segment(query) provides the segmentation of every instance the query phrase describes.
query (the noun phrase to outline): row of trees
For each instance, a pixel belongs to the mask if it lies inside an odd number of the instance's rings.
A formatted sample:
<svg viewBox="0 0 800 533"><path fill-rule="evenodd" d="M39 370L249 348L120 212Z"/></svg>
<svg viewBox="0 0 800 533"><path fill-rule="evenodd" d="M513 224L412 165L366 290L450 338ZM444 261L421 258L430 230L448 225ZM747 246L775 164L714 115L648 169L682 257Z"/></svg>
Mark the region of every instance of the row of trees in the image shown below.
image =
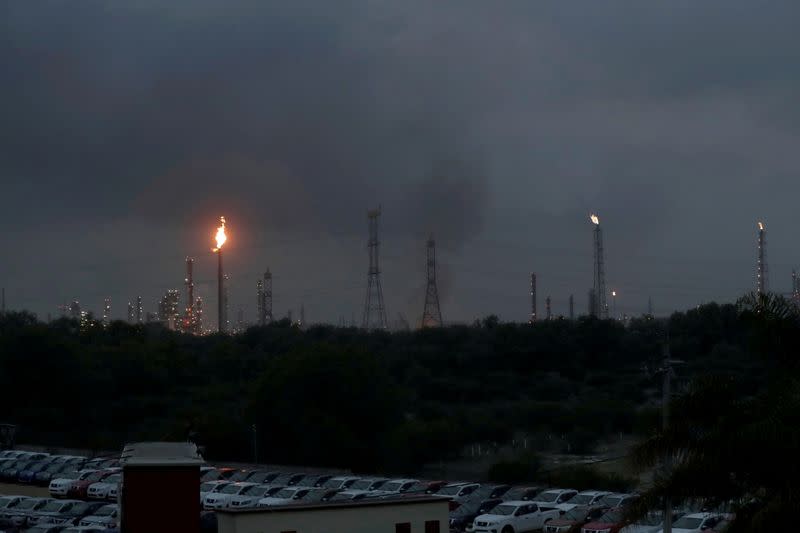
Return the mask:
<svg viewBox="0 0 800 533"><path fill-rule="evenodd" d="M283 322L250 329L241 335L193 337L154 327L113 323L105 328L95 322L84 328L66 318L45 325L24 312L0 315L0 420L20 424L20 441L116 450L125 442L148 439L178 439L195 436L211 459L251 460L255 428L259 457L265 461L414 474L425 463L458 457L465 445L477 442L507 443L516 434L558 436L552 442L567 442L571 452L587 452L603 437L637 431L652 436L657 420L653 415L659 396L657 379L647 370L656 366L668 327L674 356L687 361L683 377L723 374L737 380L736 392L744 397L758 390L770 372L765 360L753 357L752 339L758 328L756 321L735 306L710 304L664 320L638 319L625 326L618 322L591 319L543 321L534 325L501 323L491 317L475 325L397 333L367 332L353 328L314 327L304 331Z"/></svg>

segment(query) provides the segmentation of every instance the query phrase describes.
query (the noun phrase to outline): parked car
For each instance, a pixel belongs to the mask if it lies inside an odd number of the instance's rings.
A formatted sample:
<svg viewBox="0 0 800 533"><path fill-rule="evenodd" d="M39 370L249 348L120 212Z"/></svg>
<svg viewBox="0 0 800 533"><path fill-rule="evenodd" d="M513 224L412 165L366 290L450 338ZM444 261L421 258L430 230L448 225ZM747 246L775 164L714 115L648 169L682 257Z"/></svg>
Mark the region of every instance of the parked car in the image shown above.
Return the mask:
<svg viewBox="0 0 800 533"><path fill-rule="evenodd" d="M393 479L388 481L381 487L381 491L388 494L395 493L403 493L411 491L415 485L419 483L419 481L415 479Z"/></svg>
<svg viewBox="0 0 800 533"><path fill-rule="evenodd" d="M53 500L49 498L26 498L17 505L12 508L8 508L2 512L3 518L9 519L18 527L23 527L27 525L29 517L35 513L40 511Z"/></svg>
<svg viewBox="0 0 800 533"><path fill-rule="evenodd" d="M27 469L40 461L27 459L19 459L4 466L0 471L0 479L10 482L15 481L19 472Z"/></svg>
<svg viewBox="0 0 800 533"><path fill-rule="evenodd" d="M452 501L461 502L479 488L480 488L480 484L476 483L462 482L458 482L449 484L437 491L436 495L450 498Z"/></svg>
<svg viewBox="0 0 800 533"><path fill-rule="evenodd" d="M257 506L260 507L283 505L290 503L294 500L299 500L309 493L313 489L302 487L286 487L276 492L273 495L262 498L258 501Z"/></svg>
<svg viewBox="0 0 800 533"><path fill-rule="evenodd" d="M76 505L84 503L76 500L57 500L53 499L46 503L46 505L36 511L29 516L28 521L29 525L36 525L42 520L49 521L54 518L65 518Z"/></svg>
<svg viewBox="0 0 800 533"><path fill-rule="evenodd" d="M352 484L348 487L349 489L356 490L373 491L381 489L382 487L388 480L387 478L362 478Z"/></svg>
<svg viewBox="0 0 800 533"><path fill-rule="evenodd" d="M542 492L546 488L535 486L529 486L527 487L513 487L503 495L503 499L510 501L530 501L534 500L536 496Z"/></svg>
<svg viewBox="0 0 800 533"><path fill-rule="evenodd" d="M297 500L293 501L293 503L313 503L329 501L332 497L340 491L336 489L314 488L305 495Z"/></svg>
<svg viewBox="0 0 800 533"><path fill-rule="evenodd" d="M28 498L24 496L0 496L0 517L3 516L6 511L12 509L20 504L22 501Z"/></svg>
<svg viewBox="0 0 800 533"><path fill-rule="evenodd" d="M716 513L703 512L684 515L673 523L672 528L672 533L699 533L708 531L715 527L724 520L723 515ZM660 533L664 530L659 530Z"/></svg>
<svg viewBox="0 0 800 533"><path fill-rule="evenodd" d="M535 503L528 501L507 501L496 506L488 513L476 517L471 531L477 533L522 533L531 531L542 530L547 523L559 516L559 511L554 509L544 510Z"/></svg>
<svg viewBox="0 0 800 533"><path fill-rule="evenodd" d="M405 492L410 493L415 493L434 494L444 487L449 483L441 480L435 481L419 481Z"/></svg>
<svg viewBox="0 0 800 533"><path fill-rule="evenodd" d="M23 470L21 470L17 473L16 480L19 483L31 483L35 476L35 474L48 468L52 463L45 461L40 461L35 463L34 463Z"/></svg>
<svg viewBox="0 0 800 533"><path fill-rule="evenodd" d="M577 506L593 507L598 506L602 506L600 502L612 493L605 491L582 491L569 500L568 504L573 504Z"/></svg>
<svg viewBox="0 0 800 533"><path fill-rule="evenodd" d="M284 488L280 486L266 485L255 485L248 488L236 495L231 496L230 501L230 508L237 509L256 507L261 499L270 497Z"/></svg>
<svg viewBox="0 0 800 533"><path fill-rule="evenodd" d="M470 499L477 501L482 501L488 499L501 498L511 489L511 485L497 484L484 484L470 494Z"/></svg>
<svg viewBox="0 0 800 533"><path fill-rule="evenodd" d="M93 484L104 480L117 473L120 469L113 469L111 470L100 470L94 472L84 479L76 481L70 485L67 491L67 497L73 499L86 499L89 486Z"/></svg>
<svg viewBox="0 0 800 533"><path fill-rule="evenodd" d="M312 488L320 487L324 483L333 477L333 475L327 474L320 475L316 474L307 474L295 484L298 486L302 486Z"/></svg>
<svg viewBox="0 0 800 533"><path fill-rule="evenodd" d="M71 463L54 463L49 465L45 469L38 472L34 475L32 482L37 485L49 485L50 481L57 477L64 477L60 474L65 474L76 470L76 466Z"/></svg>
<svg viewBox="0 0 800 533"><path fill-rule="evenodd" d="M584 525L580 533L618 533L624 527L628 525L624 518L624 512L619 508L613 508L608 510L600 517L595 520Z"/></svg>
<svg viewBox="0 0 800 533"><path fill-rule="evenodd" d="M224 468L204 467L201 470L201 482L229 479L237 470L230 468Z"/></svg>
<svg viewBox="0 0 800 533"><path fill-rule="evenodd" d="M62 513L41 519L37 521L37 525L77 525L83 518L94 514L102 507L107 504L100 502L85 502L81 501L76 503L72 508Z"/></svg>
<svg viewBox="0 0 800 533"><path fill-rule="evenodd" d="M502 499L497 498L493 499L488 499L473 505L463 505L454 511L450 513L449 524L451 531L463 532L468 527L472 528L474 520L478 516L490 513L492 509L501 503L504 503Z"/></svg>
<svg viewBox="0 0 800 533"><path fill-rule="evenodd" d="M281 474L277 472L261 471L254 471L249 473L243 481L246 481L250 483L263 484L274 484L278 485L279 483L274 480ZM229 480L234 481L233 476Z"/></svg>
<svg viewBox="0 0 800 533"><path fill-rule="evenodd" d="M217 510L229 507L232 496L241 494L245 490L256 485L255 483L243 482L237 482L228 484L218 491L207 494L203 501L203 509L210 510Z"/></svg>
<svg viewBox="0 0 800 533"><path fill-rule="evenodd" d="M575 490L571 489L550 489L542 492L534 498L533 502L537 503L540 507L549 508L556 508L560 505L569 501L579 493Z"/></svg>
<svg viewBox="0 0 800 533"><path fill-rule="evenodd" d="M626 526L620 530L620 533L656 533L662 530L663 526L663 512L654 511L649 513L644 517L631 524ZM675 513L673 520L673 524L680 517L680 513Z"/></svg>
<svg viewBox="0 0 800 533"><path fill-rule="evenodd" d="M332 478L325 482L322 486L323 488L334 489L338 489L343 490L349 488L352 484L361 478L350 476L338 476Z"/></svg>
<svg viewBox="0 0 800 533"><path fill-rule="evenodd" d="M363 490L359 490L347 489L348 490L341 491L330 497L327 501L333 502L338 501L355 501L363 499L370 495L370 491Z"/></svg>
<svg viewBox="0 0 800 533"><path fill-rule="evenodd" d="M611 509L624 507L634 502L638 497L639 495L623 493L611 493L604 497L599 503L598 505Z"/></svg>
<svg viewBox="0 0 800 533"><path fill-rule="evenodd" d="M214 481L205 482L200 485L200 503L201 507L206 496L210 493L215 492L219 492L223 488L232 482L224 480L218 480Z"/></svg>
<svg viewBox="0 0 800 533"><path fill-rule="evenodd" d="M299 473L282 473L268 481L262 481L262 483L270 483L275 485L292 486L298 484L305 476L305 474Z"/></svg>
<svg viewBox="0 0 800 533"><path fill-rule="evenodd" d="M581 506L576 506L570 510L565 512L557 518L549 522L544 529L544 533L581 533L582 527L586 524L601 517L605 512L604 508Z"/></svg>
<svg viewBox="0 0 800 533"><path fill-rule="evenodd" d="M95 500L104 500L109 499L109 494L112 488L114 488L118 486L122 479L122 472L117 472L107 477L101 481L89 485L87 491L87 498Z"/></svg>
<svg viewBox="0 0 800 533"><path fill-rule="evenodd" d="M119 510L117 504L110 504L100 507L94 515L87 516L80 520L79 526L99 526L107 528L113 528L117 526L117 522Z"/></svg>
<svg viewBox="0 0 800 533"><path fill-rule="evenodd" d="M49 485L49 491L52 497L66 497L73 484L84 481L98 471L94 470L83 470L81 471L74 471L65 473L60 475L51 481Z"/></svg>
<svg viewBox="0 0 800 533"><path fill-rule="evenodd" d="M41 524L25 529L23 533L62 533L65 531L65 527L61 525L47 524Z"/></svg>

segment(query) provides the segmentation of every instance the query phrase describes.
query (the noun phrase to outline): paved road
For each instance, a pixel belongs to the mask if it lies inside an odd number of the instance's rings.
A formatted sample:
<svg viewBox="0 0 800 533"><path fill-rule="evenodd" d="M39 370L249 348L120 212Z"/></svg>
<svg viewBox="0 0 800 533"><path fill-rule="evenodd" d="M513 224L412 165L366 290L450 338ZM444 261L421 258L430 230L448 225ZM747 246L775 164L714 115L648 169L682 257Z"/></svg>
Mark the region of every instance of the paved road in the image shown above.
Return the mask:
<svg viewBox="0 0 800 533"><path fill-rule="evenodd" d="M49 493L47 487L42 487L30 485L20 485L0 483L0 494L7 495L20 495L44 497L48 497Z"/></svg>

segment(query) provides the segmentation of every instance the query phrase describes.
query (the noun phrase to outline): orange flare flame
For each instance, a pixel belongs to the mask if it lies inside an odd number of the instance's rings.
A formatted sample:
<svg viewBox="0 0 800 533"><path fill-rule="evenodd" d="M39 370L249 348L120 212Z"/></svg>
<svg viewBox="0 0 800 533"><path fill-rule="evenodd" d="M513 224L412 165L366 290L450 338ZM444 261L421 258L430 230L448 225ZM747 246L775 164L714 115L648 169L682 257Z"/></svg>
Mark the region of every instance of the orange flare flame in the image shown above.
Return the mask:
<svg viewBox="0 0 800 533"><path fill-rule="evenodd" d="M227 237L225 233L225 217L221 215L220 220L220 225L217 229L215 236L217 247L211 251L216 252L220 250L226 241Z"/></svg>

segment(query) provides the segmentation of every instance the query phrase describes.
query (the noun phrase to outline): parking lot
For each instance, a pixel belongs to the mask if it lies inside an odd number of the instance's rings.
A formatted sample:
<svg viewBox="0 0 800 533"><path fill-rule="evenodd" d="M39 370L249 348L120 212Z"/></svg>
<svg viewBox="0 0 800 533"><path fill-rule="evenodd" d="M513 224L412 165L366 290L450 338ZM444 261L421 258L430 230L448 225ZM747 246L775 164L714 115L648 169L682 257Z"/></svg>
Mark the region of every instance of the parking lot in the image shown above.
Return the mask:
<svg viewBox="0 0 800 533"><path fill-rule="evenodd" d="M198 483L198 509L202 516L213 518L216 511L260 508L304 504L398 498L428 494L448 498L450 510L450 531L454 533L503 531L507 532L542 531L549 533L597 533L607 531L658 533L662 519L656 512L637 525L627 523L624 510L639 498L634 494L529 485L515 486L465 481L406 479L346 474L312 474L289 470L260 469L255 465L247 469L208 465L200 468ZM119 510L117 502L123 481L119 459L106 457L93 459L77 456L61 456L32 452L9 451L0 453L0 525L12 525L20 530L51 533L96 530L116 527ZM730 514L703 509L684 509L674 515L676 520L700 524L702 531L710 533L722 531L733 518Z"/></svg>

